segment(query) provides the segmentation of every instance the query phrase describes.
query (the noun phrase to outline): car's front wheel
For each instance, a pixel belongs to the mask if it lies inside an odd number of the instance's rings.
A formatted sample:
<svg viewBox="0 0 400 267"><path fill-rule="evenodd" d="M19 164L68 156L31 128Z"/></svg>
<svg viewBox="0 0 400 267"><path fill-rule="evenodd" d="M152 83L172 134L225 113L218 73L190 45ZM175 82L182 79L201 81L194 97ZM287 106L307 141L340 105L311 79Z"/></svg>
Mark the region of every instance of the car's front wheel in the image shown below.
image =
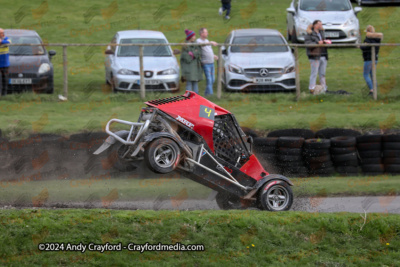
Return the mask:
<svg viewBox="0 0 400 267"><path fill-rule="evenodd" d="M172 140L168 138L159 138L154 140L146 147L145 154L145 159L146 163L151 170L157 173L167 173L171 172L175 169L179 162L180 158L180 150L177 144Z"/></svg>
<svg viewBox="0 0 400 267"><path fill-rule="evenodd" d="M108 159L113 168L122 172L129 172L135 170L137 167L133 165L132 161L126 159L125 154L127 154L130 147L126 145L119 142L116 142L112 147L110 151L110 155Z"/></svg>
<svg viewBox="0 0 400 267"><path fill-rule="evenodd" d="M285 211L290 209L292 205L293 201L293 193L290 185L283 181L279 180L274 180L266 183L261 189L259 193L259 202L261 206L264 210L271 211Z"/></svg>

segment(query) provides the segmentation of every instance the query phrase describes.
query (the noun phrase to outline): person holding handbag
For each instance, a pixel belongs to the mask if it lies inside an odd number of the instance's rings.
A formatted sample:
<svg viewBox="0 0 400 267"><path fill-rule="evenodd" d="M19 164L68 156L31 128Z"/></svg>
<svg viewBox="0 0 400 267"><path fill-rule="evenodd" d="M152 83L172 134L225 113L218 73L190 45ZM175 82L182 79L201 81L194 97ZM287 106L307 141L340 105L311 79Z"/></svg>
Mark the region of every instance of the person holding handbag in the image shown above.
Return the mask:
<svg viewBox="0 0 400 267"><path fill-rule="evenodd" d="M203 75L201 61L201 54L202 54L200 46L185 46L182 48L181 59L180 57L181 71L182 79L186 81L186 90L193 91L196 93L199 93L198 86L198 82L202 79ZM185 30L186 38L186 43L195 43L196 39L195 34L196 33L192 31L187 29Z"/></svg>

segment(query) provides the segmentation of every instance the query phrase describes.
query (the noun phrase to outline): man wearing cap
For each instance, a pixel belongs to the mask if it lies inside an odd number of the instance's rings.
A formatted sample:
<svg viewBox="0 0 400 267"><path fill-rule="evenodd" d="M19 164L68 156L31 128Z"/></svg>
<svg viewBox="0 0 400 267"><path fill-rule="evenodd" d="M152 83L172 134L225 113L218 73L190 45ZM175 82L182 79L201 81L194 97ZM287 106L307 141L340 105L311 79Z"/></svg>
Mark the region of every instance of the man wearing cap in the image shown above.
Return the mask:
<svg viewBox="0 0 400 267"><path fill-rule="evenodd" d="M201 57L201 49L199 46L195 46L191 45L192 46L185 46L182 48L182 52L180 60L182 77L186 82L186 90L193 91L199 94L198 87L198 81L202 80L202 76ZM195 43L196 38L195 36L195 32L187 29L185 30L186 38L186 43L191 44Z"/></svg>
<svg viewBox="0 0 400 267"><path fill-rule="evenodd" d="M10 44L8 37L5 37L4 30L0 28L0 72L1 76L0 91L1 95L4 96L7 94L8 76L8 70L10 65L9 58L9 49L8 44Z"/></svg>
<svg viewBox="0 0 400 267"><path fill-rule="evenodd" d="M204 70L207 86L206 84L205 96L214 94L213 93L213 84L215 80L214 65L214 60L218 60L218 57L214 55L211 45L201 46L202 55L202 59L201 61L203 70ZM210 43L214 46L218 45L217 44L216 42L210 41L206 38L208 37L208 32L206 28L201 28L199 32L200 34L200 38L198 38L196 42L199 43Z"/></svg>
<svg viewBox="0 0 400 267"><path fill-rule="evenodd" d="M363 54L364 64L363 75L369 89L369 95L373 95L372 69L372 47L370 46L360 46L361 49ZM383 39L383 34L381 33L376 33L374 28L372 25L368 25L365 31L366 33L366 37L364 41L364 43L373 44L380 44L382 39ZM377 64L378 62L379 46L375 46L375 63Z"/></svg>

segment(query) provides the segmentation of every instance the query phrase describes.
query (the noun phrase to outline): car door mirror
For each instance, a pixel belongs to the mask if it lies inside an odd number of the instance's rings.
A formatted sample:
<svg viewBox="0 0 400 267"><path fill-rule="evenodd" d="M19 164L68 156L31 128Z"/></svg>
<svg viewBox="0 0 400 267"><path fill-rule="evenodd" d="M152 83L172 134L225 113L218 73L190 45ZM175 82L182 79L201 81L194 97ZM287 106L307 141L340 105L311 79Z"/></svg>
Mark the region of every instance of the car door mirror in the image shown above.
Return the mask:
<svg viewBox="0 0 400 267"><path fill-rule="evenodd" d="M174 55L178 55L182 52L178 49L174 49L173 52Z"/></svg>
<svg viewBox="0 0 400 267"><path fill-rule="evenodd" d="M48 50L50 51L48 53L50 58L56 55L56 51L52 50Z"/></svg>
<svg viewBox="0 0 400 267"><path fill-rule="evenodd" d="M295 15L296 11L294 8L291 7L286 9L288 13L290 13L294 15Z"/></svg>
<svg viewBox="0 0 400 267"><path fill-rule="evenodd" d="M253 141L253 140L252 136L248 136L247 143L249 143L249 147L250 153L252 153Z"/></svg>
<svg viewBox="0 0 400 267"><path fill-rule="evenodd" d="M362 8L360 7L356 7L354 8L354 12L357 16L357 12L358 13L362 11Z"/></svg>
<svg viewBox="0 0 400 267"><path fill-rule="evenodd" d="M107 49L105 52L106 55L114 55L114 53L111 49Z"/></svg>

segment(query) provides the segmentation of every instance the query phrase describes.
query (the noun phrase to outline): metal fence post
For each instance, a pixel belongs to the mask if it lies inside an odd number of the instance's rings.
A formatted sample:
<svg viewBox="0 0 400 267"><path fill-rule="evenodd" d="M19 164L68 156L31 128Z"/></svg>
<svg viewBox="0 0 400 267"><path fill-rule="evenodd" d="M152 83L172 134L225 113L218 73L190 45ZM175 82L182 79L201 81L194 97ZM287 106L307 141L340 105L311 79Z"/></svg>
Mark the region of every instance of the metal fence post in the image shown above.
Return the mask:
<svg viewBox="0 0 400 267"><path fill-rule="evenodd" d="M143 58L143 46L141 45L139 46L139 50L140 68L140 93L141 99L144 99L145 97L145 84L144 75Z"/></svg>
<svg viewBox="0 0 400 267"><path fill-rule="evenodd" d="M68 96L68 73L67 62L68 64L67 57L67 46L64 45L63 48L63 96L67 98Z"/></svg>
<svg viewBox="0 0 400 267"><path fill-rule="evenodd" d="M300 99L300 76L299 63L298 52L298 48L296 45L295 50L295 54L294 52L295 58L295 74L296 92L296 101L299 101Z"/></svg>
<svg viewBox="0 0 400 267"><path fill-rule="evenodd" d="M372 60L372 71L373 89L373 99L376 100L377 100L377 87L376 70L376 47L374 46L372 46L372 56L371 54Z"/></svg>
<svg viewBox="0 0 400 267"><path fill-rule="evenodd" d="M217 98L220 99L221 99L222 89L222 80L221 82L222 76L222 48L220 45L218 48L218 66L217 83Z"/></svg>

